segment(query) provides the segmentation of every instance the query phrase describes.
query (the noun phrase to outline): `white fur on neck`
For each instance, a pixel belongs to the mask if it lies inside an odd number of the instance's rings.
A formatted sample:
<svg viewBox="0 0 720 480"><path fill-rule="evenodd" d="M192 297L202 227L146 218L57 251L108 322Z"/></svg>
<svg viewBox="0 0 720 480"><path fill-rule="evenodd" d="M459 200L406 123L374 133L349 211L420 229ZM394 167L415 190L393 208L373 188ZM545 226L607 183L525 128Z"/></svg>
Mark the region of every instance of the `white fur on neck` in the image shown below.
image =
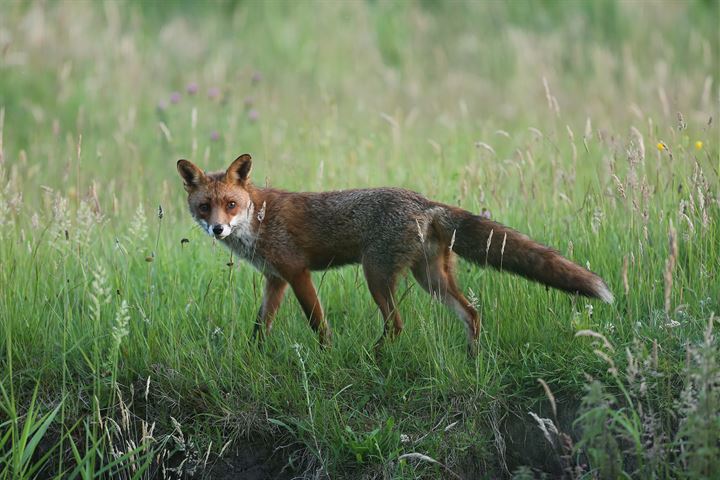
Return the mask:
<svg viewBox="0 0 720 480"><path fill-rule="evenodd" d="M260 253L256 251L257 232L253 227L252 223L254 218L255 207L251 202L246 209L231 220L230 224L233 229L233 233L224 241L234 252L254 266L259 272L269 272L277 275L277 273L271 265L267 263Z"/></svg>
<svg viewBox="0 0 720 480"><path fill-rule="evenodd" d="M237 215L231 220L230 224L233 230L232 235L236 237L245 247L249 247L253 246L256 240L256 233L253 229L252 222L255 208L252 202L249 202L247 208L242 212Z"/></svg>

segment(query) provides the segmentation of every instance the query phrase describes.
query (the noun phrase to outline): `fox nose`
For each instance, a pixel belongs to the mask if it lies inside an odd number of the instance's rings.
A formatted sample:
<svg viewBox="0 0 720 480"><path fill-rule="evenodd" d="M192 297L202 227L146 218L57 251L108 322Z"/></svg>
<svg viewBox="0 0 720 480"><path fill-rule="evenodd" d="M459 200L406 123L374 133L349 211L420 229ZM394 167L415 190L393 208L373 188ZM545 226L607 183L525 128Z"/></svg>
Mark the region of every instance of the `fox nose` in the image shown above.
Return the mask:
<svg viewBox="0 0 720 480"><path fill-rule="evenodd" d="M223 225L218 224L213 226L212 230L215 235L219 235L223 233L224 229Z"/></svg>

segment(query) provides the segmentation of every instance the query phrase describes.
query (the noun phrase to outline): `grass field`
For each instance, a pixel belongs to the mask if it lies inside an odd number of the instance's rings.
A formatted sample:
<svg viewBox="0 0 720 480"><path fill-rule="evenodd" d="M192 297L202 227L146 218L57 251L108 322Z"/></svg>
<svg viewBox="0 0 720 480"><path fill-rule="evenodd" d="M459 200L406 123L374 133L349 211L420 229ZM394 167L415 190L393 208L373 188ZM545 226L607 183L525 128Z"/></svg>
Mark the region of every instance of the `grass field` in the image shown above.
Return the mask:
<svg viewBox="0 0 720 480"><path fill-rule="evenodd" d="M341 2L1 2L0 27L0 479L69 478L540 478L708 478L720 469L720 350L716 336L720 315L719 9L717 1L479 2ZM222 169L244 151L254 155L253 181L290 190L323 190L373 186L401 186L478 213L486 208L494 219L530 235L604 277L617 298L612 306L566 295L513 276L460 263L459 282L484 315L479 356L468 360L463 327L453 314L420 291L410 276L400 282L405 332L375 355L372 348L383 327L358 266L313 274L335 339L332 349L321 349L293 297L286 298L263 350L248 342L261 297L262 277L194 226L174 163L184 157L207 169Z"/></svg>

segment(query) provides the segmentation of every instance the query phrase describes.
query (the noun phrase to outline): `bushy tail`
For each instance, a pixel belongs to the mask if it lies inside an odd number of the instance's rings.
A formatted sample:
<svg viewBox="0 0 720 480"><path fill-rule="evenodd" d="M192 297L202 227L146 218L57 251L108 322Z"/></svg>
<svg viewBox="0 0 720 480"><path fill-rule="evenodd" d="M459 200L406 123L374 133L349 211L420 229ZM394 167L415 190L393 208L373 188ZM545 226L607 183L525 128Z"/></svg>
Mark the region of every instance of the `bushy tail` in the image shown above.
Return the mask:
<svg viewBox="0 0 720 480"><path fill-rule="evenodd" d="M555 250L533 241L529 237L503 225L457 208L447 207L440 223L448 236L454 235L453 250L462 257L481 266L489 265L499 270L511 272L560 290L600 299L611 304L614 298L606 284L599 276L563 257Z"/></svg>

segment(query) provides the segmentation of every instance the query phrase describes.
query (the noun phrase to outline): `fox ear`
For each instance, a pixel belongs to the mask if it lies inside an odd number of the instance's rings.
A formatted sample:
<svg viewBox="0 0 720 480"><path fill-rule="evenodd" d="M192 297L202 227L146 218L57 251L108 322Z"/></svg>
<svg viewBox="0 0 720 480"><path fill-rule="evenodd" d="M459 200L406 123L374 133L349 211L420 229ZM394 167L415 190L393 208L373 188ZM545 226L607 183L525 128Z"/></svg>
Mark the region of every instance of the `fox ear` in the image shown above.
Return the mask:
<svg viewBox="0 0 720 480"><path fill-rule="evenodd" d="M183 180L186 191L190 192L199 186L206 179L204 172L191 162L187 160L182 159L177 162L177 169Z"/></svg>
<svg viewBox="0 0 720 480"><path fill-rule="evenodd" d="M244 183L248 180L252 166L252 157L248 154L242 154L227 168L225 180L229 183Z"/></svg>

